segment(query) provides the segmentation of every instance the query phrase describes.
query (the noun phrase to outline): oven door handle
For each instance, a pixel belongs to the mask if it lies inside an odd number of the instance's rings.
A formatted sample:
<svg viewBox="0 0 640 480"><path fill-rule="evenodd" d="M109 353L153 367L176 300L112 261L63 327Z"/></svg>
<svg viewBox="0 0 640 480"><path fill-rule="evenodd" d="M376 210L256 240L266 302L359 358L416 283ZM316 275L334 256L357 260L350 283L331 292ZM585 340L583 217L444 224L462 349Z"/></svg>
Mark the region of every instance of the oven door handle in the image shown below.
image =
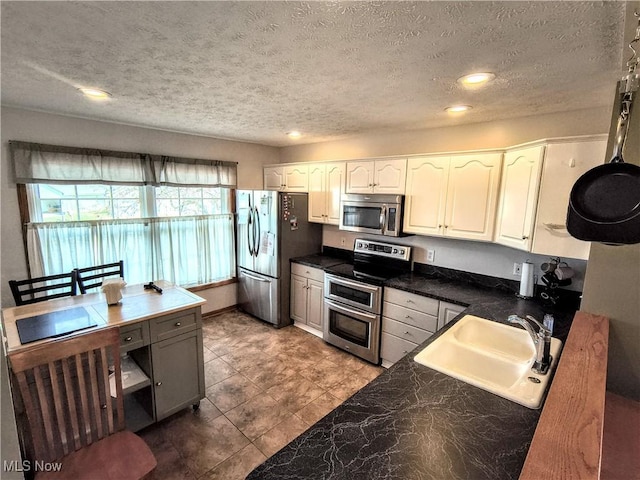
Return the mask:
<svg viewBox="0 0 640 480"><path fill-rule="evenodd" d="M329 299L325 299L325 304L326 304L338 311L342 311L350 314L357 318L358 317L365 318L375 322L378 316L374 314L369 313L348 308L341 304L339 304Z"/></svg>
<svg viewBox="0 0 640 480"><path fill-rule="evenodd" d="M369 293L377 293L380 289L379 287L371 286L358 282L353 282L341 277L330 275L325 275L325 280L326 284L334 283L338 285L341 285L354 288L355 289ZM330 288L327 289L330 291Z"/></svg>

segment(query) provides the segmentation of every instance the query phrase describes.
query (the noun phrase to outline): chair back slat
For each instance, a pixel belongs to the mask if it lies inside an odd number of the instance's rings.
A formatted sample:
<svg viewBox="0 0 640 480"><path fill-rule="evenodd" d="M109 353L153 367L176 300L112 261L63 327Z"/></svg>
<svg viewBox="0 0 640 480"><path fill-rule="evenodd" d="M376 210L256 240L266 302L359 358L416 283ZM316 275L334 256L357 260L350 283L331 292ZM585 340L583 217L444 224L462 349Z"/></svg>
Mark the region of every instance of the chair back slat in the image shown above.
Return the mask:
<svg viewBox="0 0 640 480"><path fill-rule="evenodd" d="M67 420L65 412L62 407L62 398L57 372L56 370L57 366L55 362L50 362L48 365L48 369L51 385L52 396L56 422L55 421L55 426L58 432L62 449L63 455L66 455L71 452L69 451L66 430L66 424Z"/></svg>
<svg viewBox="0 0 640 480"><path fill-rule="evenodd" d="M79 372L83 372L82 363L82 359L80 354L75 354L74 357L76 367L77 375L79 390L80 404L82 415L80 419L80 424L83 428L82 432L81 441L84 444L88 444L92 443L91 432L91 420L89 408L89 404L87 391L87 387L84 374Z"/></svg>
<svg viewBox="0 0 640 480"><path fill-rule="evenodd" d="M33 441L35 460L54 461L70 453L116 432L124 428L124 408L119 350L119 335L117 327L76 336L68 339L49 342L30 349L9 354L12 369L16 375ZM116 390L116 397L112 398L109 376L109 362L113 362Z"/></svg>
<svg viewBox="0 0 640 480"><path fill-rule="evenodd" d="M81 438L79 428L79 421L82 421L78 417L78 412L76 406L76 402L72 401L67 401L69 409L69 413L72 432L72 437L74 442L73 447L73 451L82 447ZM67 399L72 399L76 398L77 389L75 389L72 375L69 366L69 362L73 359L69 358L62 361L62 368L65 390Z"/></svg>
<svg viewBox="0 0 640 480"><path fill-rule="evenodd" d="M46 441L43 452L41 452L42 458L50 459L55 458L55 448L56 442L54 441L53 420L51 415L49 399L46 394L46 390L41 372L41 366L36 366L33 371L34 375L37 399L39 403L39 407L41 414Z"/></svg>
<svg viewBox="0 0 640 480"><path fill-rule="evenodd" d="M77 274L75 270L67 273L40 277L17 281L18 280L10 280L9 283L14 300L17 306L35 303L61 297L70 296L76 296L77 287Z"/></svg>
<svg viewBox="0 0 640 480"><path fill-rule="evenodd" d="M118 262L83 268L76 269L78 285L81 294L87 293L88 290L101 286L104 278L109 277L119 277L124 279L124 262L121 260Z"/></svg>

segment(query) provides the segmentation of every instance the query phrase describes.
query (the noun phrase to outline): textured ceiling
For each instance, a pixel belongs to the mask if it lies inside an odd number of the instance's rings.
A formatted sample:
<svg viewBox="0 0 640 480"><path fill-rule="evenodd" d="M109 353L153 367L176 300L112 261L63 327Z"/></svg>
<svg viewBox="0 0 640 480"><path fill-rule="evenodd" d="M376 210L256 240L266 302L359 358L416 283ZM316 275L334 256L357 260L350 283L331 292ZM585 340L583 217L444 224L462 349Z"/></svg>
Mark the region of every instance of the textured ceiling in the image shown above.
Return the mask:
<svg viewBox="0 0 640 480"><path fill-rule="evenodd" d="M2 105L279 146L296 143L283 134L296 128L304 133L298 144L332 140L360 133L405 130L484 121L610 105L613 88L621 73L624 2L236 2L1 2ZM497 79L482 90L468 91L457 85L456 78L474 71L496 72ZM98 104L85 99L75 89L76 85L100 87L114 94L111 101ZM452 118L442 110L453 103L469 103L475 108L463 117Z"/></svg>

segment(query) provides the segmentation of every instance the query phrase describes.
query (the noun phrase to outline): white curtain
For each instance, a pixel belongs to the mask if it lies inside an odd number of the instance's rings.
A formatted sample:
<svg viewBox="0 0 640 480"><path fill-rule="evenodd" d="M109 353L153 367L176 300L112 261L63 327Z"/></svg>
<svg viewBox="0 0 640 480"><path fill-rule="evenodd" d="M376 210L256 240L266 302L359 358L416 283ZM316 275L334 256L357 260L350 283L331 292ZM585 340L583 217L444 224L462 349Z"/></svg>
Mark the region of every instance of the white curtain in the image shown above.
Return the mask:
<svg viewBox="0 0 640 480"><path fill-rule="evenodd" d="M81 268L124 260L125 280L129 283L139 283L163 279L182 286L208 283L235 277L235 268L233 216L228 214L187 217L97 221L93 222L29 223L27 239L32 277L70 271L74 268Z"/></svg>

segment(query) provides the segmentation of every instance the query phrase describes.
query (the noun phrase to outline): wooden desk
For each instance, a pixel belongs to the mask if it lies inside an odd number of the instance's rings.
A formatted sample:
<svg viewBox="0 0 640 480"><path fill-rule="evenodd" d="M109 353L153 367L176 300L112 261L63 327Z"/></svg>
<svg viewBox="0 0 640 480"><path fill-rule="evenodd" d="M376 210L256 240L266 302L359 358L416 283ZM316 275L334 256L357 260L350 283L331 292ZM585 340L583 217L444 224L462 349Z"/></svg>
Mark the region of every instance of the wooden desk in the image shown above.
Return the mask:
<svg viewBox="0 0 640 480"><path fill-rule="evenodd" d="M141 284L128 286L123 290L123 297L118 305L108 306L104 293L94 293L62 298L23 306L7 308L2 311L2 330L5 353L31 348L46 342L56 342L62 339L113 326L119 327L121 334L121 354L126 356L126 364L138 369L132 377L142 373L148 379L125 390L125 414L128 429L135 431L164 418L190 405L197 407L205 394L202 334L201 305L207 301L190 292L166 282L161 281L156 283L164 290L160 295L154 290L145 290ZM20 343L16 323L19 319L52 312L59 312L82 306L96 322L98 326L72 333L63 337L45 339L24 345ZM127 372L123 370L123 381L125 385Z"/></svg>

